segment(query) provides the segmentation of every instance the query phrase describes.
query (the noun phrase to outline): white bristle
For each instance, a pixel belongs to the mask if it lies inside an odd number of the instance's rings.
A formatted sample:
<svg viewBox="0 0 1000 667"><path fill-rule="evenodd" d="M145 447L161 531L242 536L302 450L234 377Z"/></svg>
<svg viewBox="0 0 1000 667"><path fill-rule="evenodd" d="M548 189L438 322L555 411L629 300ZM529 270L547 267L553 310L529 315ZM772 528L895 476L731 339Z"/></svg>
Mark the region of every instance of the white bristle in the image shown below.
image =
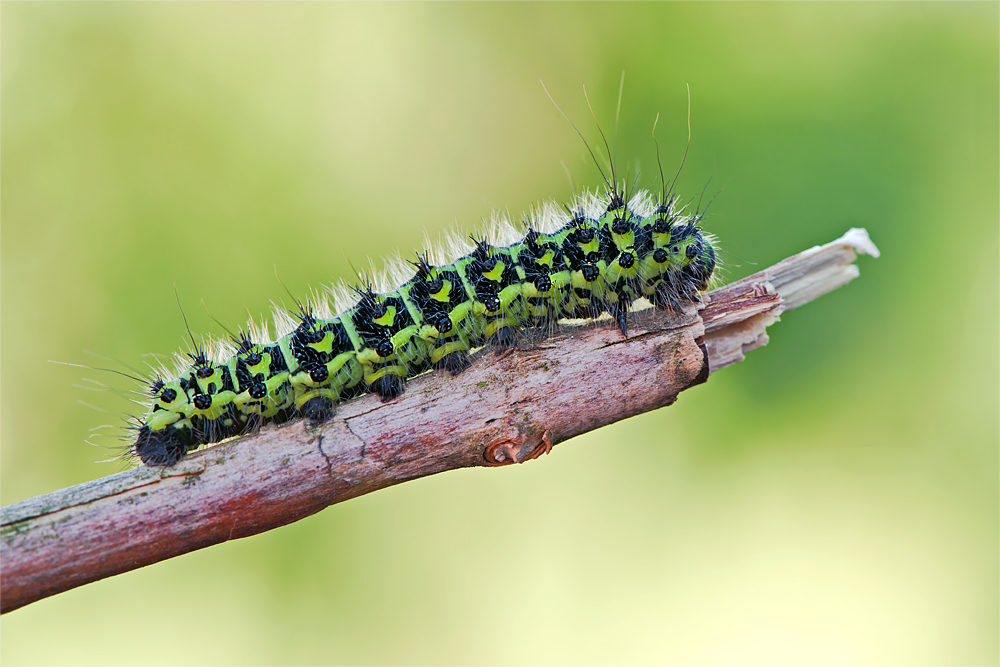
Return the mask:
<svg viewBox="0 0 1000 667"><path fill-rule="evenodd" d="M653 215L656 210L656 202L653 197L648 191L642 190L636 192L628 203L629 210L638 215L644 218Z"/></svg>
<svg viewBox="0 0 1000 667"><path fill-rule="evenodd" d="M277 338L280 339L292 332L298 327L298 322L282 307L272 302L272 320L274 324Z"/></svg>
<svg viewBox="0 0 1000 667"><path fill-rule="evenodd" d="M595 219L600 219L606 212L611 198L605 194L596 193L589 191L585 191L578 196L574 204L571 208L575 211L582 210L586 218Z"/></svg>
<svg viewBox="0 0 1000 667"><path fill-rule="evenodd" d="M335 315L330 305L328 296L324 291L320 291L310 287L307 297L307 308L316 318L321 320L330 319Z"/></svg>
<svg viewBox="0 0 1000 667"><path fill-rule="evenodd" d="M270 338L268 325L266 321L262 320L258 323L251 317L247 323L248 336L251 342L258 345L264 345L273 342Z"/></svg>
<svg viewBox="0 0 1000 667"><path fill-rule="evenodd" d="M189 357L178 352L175 352L172 357L173 367L174 365L173 371L168 373L165 377L176 378L186 374L191 367L191 360Z"/></svg>
<svg viewBox="0 0 1000 667"><path fill-rule="evenodd" d="M339 314L343 313L352 308L357 304L359 298L353 287L342 280L325 287L332 301L332 308L335 313Z"/></svg>
<svg viewBox="0 0 1000 667"><path fill-rule="evenodd" d="M498 211L493 211L488 219L484 221L485 230L484 234L486 241L492 245L500 247L506 247L514 244L520 241L523 237L523 232L514 225L506 212Z"/></svg>
<svg viewBox="0 0 1000 667"><path fill-rule="evenodd" d="M432 263L438 266L450 264L472 252L474 248L467 236L456 228L443 230L441 243L429 249L428 254L432 259Z"/></svg>
<svg viewBox="0 0 1000 667"><path fill-rule="evenodd" d="M409 262L403 259L397 250L386 257L384 261L384 272L387 277L387 281L391 285L390 290L397 289L411 280L416 272L414 266Z"/></svg>
<svg viewBox="0 0 1000 667"><path fill-rule="evenodd" d="M570 220L570 216L562 206L551 200L543 202L535 208L531 216L534 221L536 230L544 234L549 234L557 232L565 226Z"/></svg>
<svg viewBox="0 0 1000 667"><path fill-rule="evenodd" d="M228 340L213 337L206 339L204 347L205 347L206 355L213 363L223 363L236 354L236 347Z"/></svg>

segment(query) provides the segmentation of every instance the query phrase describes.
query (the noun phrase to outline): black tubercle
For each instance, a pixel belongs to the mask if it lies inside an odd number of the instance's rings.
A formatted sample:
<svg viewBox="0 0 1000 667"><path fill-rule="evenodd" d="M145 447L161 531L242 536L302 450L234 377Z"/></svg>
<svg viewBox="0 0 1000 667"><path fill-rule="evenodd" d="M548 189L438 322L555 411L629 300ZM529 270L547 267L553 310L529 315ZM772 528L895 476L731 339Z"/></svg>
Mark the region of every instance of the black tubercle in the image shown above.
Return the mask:
<svg viewBox="0 0 1000 667"><path fill-rule="evenodd" d="M661 217L656 220L651 230L655 233L667 233L671 231L672 226L672 222L669 218Z"/></svg>
<svg viewBox="0 0 1000 667"><path fill-rule="evenodd" d="M500 298L495 294L491 294L482 299L482 301L488 313L494 313L500 310L501 306Z"/></svg>
<svg viewBox="0 0 1000 667"><path fill-rule="evenodd" d="M327 366L321 363L317 363L310 366L306 369L309 374L312 381L316 383L322 383L328 378L329 374Z"/></svg>
<svg viewBox="0 0 1000 667"><path fill-rule="evenodd" d="M357 310L369 319L378 319L382 317L386 314L386 305L378 299L378 295L373 290L372 285L367 285L362 288L355 290L360 298L357 305Z"/></svg>
<svg viewBox="0 0 1000 667"><path fill-rule="evenodd" d="M537 291L542 292L546 292L551 289L552 283L550 276L546 274L535 276L532 282Z"/></svg>
<svg viewBox="0 0 1000 667"><path fill-rule="evenodd" d="M444 311L437 311L426 316L428 324L435 327L439 333L443 334L452 330L453 326L451 319L448 313Z"/></svg>
<svg viewBox="0 0 1000 667"><path fill-rule="evenodd" d="M375 343L373 349L382 357L388 357L392 355L394 348L392 341L389 339L384 339Z"/></svg>
<svg viewBox="0 0 1000 667"><path fill-rule="evenodd" d="M248 334L240 330L236 336L231 336L230 340L237 345L237 354L246 354L251 353L255 346Z"/></svg>
<svg viewBox="0 0 1000 667"><path fill-rule="evenodd" d="M211 375L212 371L211 365L202 349L198 348L194 353L188 353L188 357L192 360L192 367L198 377L203 379Z"/></svg>

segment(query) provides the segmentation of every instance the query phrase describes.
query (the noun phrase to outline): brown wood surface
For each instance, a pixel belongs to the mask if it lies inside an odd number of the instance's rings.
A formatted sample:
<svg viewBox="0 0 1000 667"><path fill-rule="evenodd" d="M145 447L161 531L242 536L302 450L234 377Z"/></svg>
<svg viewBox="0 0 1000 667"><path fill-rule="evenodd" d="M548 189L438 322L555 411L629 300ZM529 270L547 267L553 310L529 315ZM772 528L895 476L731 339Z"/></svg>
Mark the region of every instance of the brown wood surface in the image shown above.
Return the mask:
<svg viewBox="0 0 1000 667"><path fill-rule="evenodd" d="M484 351L472 366L456 377L437 371L409 381L405 394L385 404L369 394L341 405L334 420L311 429L302 420L206 448L167 468L138 468L3 507L0 549L0 609L5 613L58 592L234 538L249 536L301 519L332 504L411 479L458 468L519 463L547 453L555 445L577 435L674 402L682 390L706 381L709 373L741 360L746 352L767 342L766 328L782 312L841 285L857 275L853 248L878 253L847 237L800 254L765 271L715 291L681 318L650 309L636 314L627 339L607 322L564 327L537 346L500 353Z"/></svg>

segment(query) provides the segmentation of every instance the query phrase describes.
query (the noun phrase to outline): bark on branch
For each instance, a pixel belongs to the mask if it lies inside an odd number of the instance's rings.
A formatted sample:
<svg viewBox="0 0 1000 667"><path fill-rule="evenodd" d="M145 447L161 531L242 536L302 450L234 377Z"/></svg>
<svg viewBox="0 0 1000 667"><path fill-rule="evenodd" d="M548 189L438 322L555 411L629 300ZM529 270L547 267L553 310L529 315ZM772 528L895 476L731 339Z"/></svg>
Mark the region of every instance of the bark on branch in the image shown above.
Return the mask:
<svg viewBox="0 0 1000 667"><path fill-rule="evenodd" d="M767 343L766 328L782 314L856 278L855 250L879 256L864 230L852 229L842 238L795 255L766 270L711 292L704 302L678 318L651 309L637 314L628 340L606 323L564 327L538 347L499 354L487 352L458 377L435 371L410 381L404 395L386 404L369 395L344 403L333 420L314 429L299 421L207 448L168 468L138 468L3 507L0 549L0 610L5 613L45 597L88 583L231 539L253 535L304 518L332 504L411 479L458 468L520 463L549 452L554 445L587 431L675 402L680 391L705 381L710 373L742 360L745 353Z"/></svg>

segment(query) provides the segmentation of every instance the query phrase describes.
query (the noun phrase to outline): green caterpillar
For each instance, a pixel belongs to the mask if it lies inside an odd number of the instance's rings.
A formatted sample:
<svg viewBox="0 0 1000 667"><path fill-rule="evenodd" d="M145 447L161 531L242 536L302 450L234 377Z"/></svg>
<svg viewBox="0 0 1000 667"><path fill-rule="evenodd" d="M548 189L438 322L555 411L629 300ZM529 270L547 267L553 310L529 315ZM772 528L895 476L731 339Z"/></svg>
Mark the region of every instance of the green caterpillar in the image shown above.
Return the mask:
<svg viewBox="0 0 1000 667"><path fill-rule="evenodd" d="M331 310L325 297L316 297L293 316L277 313L278 338L270 342L263 331L240 332L213 355L198 346L172 380L167 372L148 383L152 398L147 416L135 425L138 434L131 453L148 466L172 465L196 447L253 431L261 426L304 416L316 424L332 417L337 403L365 392L375 392L386 402L404 391L405 380L434 368L458 373L470 363L468 353L481 346L507 347L528 331L543 333L561 318L596 318L608 312L626 337L628 310L637 299L646 298L658 308L679 311L708 287L716 267L715 239L700 229L701 214L687 214L667 192L655 196L642 191L628 199L613 180L604 194L583 194L562 211L551 205L541 208L520 238L510 223L500 222L490 238L472 238L473 245L452 253L452 260L435 263L424 253L410 264L409 275L400 276L396 288L379 291L369 283L354 289L349 301L341 289Z"/></svg>

